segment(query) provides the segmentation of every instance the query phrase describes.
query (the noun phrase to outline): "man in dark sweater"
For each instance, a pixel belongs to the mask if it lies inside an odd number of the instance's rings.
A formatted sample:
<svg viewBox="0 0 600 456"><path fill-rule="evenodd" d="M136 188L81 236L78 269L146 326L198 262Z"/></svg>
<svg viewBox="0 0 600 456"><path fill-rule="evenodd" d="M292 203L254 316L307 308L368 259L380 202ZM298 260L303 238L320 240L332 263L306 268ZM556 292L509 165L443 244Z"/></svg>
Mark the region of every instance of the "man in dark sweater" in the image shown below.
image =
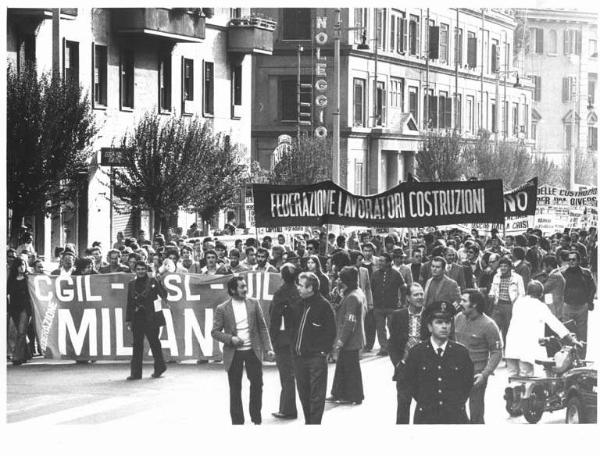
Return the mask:
<svg viewBox="0 0 600 456"><path fill-rule="evenodd" d="M396 270L392 268L392 257L387 253L383 253L380 258L380 268L373 273L371 281L374 307L374 314L378 341L380 346L380 350L377 356L387 356L387 329L392 312L398 308L403 301L403 297L406 292L406 284L401 274Z"/></svg>
<svg viewBox="0 0 600 456"><path fill-rule="evenodd" d="M319 292L319 279L314 273L306 272L299 275L297 288L302 301L302 305L298 312L294 312L294 322L292 339L293 343L292 349L294 369L299 397L302 405L306 424L321 424L325 401L327 382L327 354L331 351L336 334L335 319L333 311L329 303Z"/></svg>
<svg viewBox="0 0 600 456"><path fill-rule="evenodd" d="M579 341L587 341L588 310L593 310L594 306L593 301L596 290L596 285L590 271L580 266L581 257L579 251L573 250L568 255L569 264L567 268L561 271L565 279L564 305L563 312L563 317L565 321L573 319L576 325L575 333ZM583 351L583 356L585 356L585 345Z"/></svg>
<svg viewBox="0 0 600 456"><path fill-rule="evenodd" d="M269 331L275 354L275 358L280 377L281 389L279 408L278 412L272 413L274 417L282 419L293 419L297 418L296 397L296 389L291 348L292 343L293 315L300 305L300 298L295 283L295 279L297 275L297 269L292 264L286 263L281 267L281 276L284 282L282 286L274 293L270 311L270 324Z"/></svg>

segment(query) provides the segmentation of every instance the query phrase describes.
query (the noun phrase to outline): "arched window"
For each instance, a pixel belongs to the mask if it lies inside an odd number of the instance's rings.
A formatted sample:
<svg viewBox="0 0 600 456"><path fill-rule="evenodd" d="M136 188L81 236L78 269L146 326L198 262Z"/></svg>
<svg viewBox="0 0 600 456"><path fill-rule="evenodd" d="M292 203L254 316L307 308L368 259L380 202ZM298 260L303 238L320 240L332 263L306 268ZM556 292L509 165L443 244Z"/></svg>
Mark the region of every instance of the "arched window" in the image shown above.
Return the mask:
<svg viewBox="0 0 600 456"><path fill-rule="evenodd" d="M549 44L548 53L551 54L557 54L557 34L556 30L552 29L549 32Z"/></svg>

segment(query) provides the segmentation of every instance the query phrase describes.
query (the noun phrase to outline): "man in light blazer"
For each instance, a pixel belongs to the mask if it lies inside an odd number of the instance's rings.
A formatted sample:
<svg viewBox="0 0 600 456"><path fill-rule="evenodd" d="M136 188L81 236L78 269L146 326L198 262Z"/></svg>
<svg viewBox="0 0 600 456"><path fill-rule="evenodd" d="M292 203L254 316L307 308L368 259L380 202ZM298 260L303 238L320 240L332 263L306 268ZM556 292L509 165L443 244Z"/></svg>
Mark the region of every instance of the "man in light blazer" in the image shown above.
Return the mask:
<svg viewBox="0 0 600 456"><path fill-rule="evenodd" d="M246 367L246 373L250 383L250 401L249 405L251 420L254 424L261 424L262 392L262 366L263 352L267 351L267 355L271 360L274 355L267 325L258 301L247 297L247 285L244 277L237 276L230 279L228 283L228 292L231 297L228 301L218 306L215 311L213 328L211 334L213 338L223 343L223 363L228 375L230 390L230 413L233 424L244 424L244 415L241 396L241 383L244 364Z"/></svg>

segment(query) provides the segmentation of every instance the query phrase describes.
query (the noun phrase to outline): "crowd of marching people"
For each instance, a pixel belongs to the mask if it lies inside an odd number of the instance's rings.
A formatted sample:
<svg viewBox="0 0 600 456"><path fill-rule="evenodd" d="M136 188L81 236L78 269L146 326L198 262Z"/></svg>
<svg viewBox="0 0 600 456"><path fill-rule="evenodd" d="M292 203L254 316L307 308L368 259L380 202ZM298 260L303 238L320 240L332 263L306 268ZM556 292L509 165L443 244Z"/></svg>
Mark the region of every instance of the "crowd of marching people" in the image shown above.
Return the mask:
<svg viewBox="0 0 600 456"><path fill-rule="evenodd" d="M290 235L228 236L226 243L221 236L199 236L194 226L184 235L180 228L148 239L143 231L135 238L119 234L115 243L107 247L96 241L83 253L68 244L56 252L60 264L50 271L36 255L31 235L25 235L17 249L7 249L8 315L14 325L16 336L10 358L15 365L25 362L38 352L31 320L32 310L25 280L28 274L75 275L127 272L158 277L165 272L233 276L228 285L233 313L224 307L211 335L225 344L224 359L229 376L232 423L243 423L239 391L243 364L251 379L251 413L253 422L259 425L262 378L254 358L271 352L279 369L281 384L280 409L273 415L281 419L297 418L296 391L300 397L306 422L320 424L325 401L359 405L364 399L359 359L379 345L376 356L389 356L393 366L398 395L397 424L408 423L411 400L416 400L415 423L483 423L483 406L486 381L503 358L511 375L532 375L533 357L537 352L537 336L542 337L545 323L560 336L583 342L587 341L587 312L593 309L597 277L597 229L572 229L548 235L535 228L517 235L502 236L496 229L484 235L476 230L401 229L379 234L367 229L338 234L317 230ZM248 315L250 307L235 307L247 299L245 280L236 277L244 271L281 273L283 284L274 296L268 315ZM327 362L337 362L330 396L326 398ZM562 324L569 319L574 322L574 337ZM266 331L251 326L264 317ZM158 377L164 370L162 365L154 370ZM261 340L262 349L255 347L256 338ZM469 419L464 404L469 400Z"/></svg>

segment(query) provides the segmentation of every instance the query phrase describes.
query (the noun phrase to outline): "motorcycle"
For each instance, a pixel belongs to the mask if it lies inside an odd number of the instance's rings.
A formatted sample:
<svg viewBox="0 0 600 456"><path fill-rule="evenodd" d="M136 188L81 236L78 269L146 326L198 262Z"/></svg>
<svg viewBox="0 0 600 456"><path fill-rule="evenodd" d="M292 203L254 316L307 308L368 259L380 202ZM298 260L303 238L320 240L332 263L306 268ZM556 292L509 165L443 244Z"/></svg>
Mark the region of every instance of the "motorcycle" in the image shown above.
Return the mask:
<svg viewBox="0 0 600 456"><path fill-rule="evenodd" d="M584 342L578 342L571 334L572 344L562 343L556 336L552 336L539 339L540 345L545 346L549 352L555 353L551 359L535 360L536 364L543 366L545 376L514 376L509 378L509 385L505 390L506 409L511 417L524 416L528 423L534 424L538 422L546 411L555 411L565 408L567 404L567 392L565 375L571 370L580 367L585 367L590 361L583 360L580 355Z"/></svg>

